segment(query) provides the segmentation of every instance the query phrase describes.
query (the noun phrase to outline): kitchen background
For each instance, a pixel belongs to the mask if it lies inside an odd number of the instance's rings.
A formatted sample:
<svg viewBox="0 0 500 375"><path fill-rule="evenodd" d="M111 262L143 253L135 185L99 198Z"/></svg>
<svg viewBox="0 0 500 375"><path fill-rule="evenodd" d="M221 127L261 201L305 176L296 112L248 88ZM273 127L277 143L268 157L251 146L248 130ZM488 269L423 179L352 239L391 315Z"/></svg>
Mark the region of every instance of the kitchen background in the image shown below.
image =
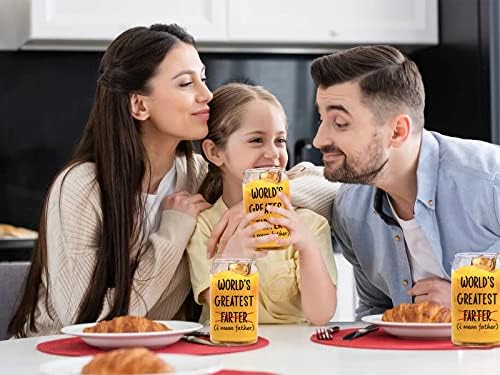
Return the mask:
<svg viewBox="0 0 500 375"><path fill-rule="evenodd" d="M102 55L102 51L62 51L0 50L0 106L2 113L0 120L0 221L36 229L43 197L55 173L69 158L85 125L94 94L97 66ZM439 45L399 45L418 65L421 70L426 88L426 128L450 135L500 143L500 127L498 117L498 93L500 81L498 67L500 45L499 28L500 11L496 0L437 0L438 11ZM233 46L230 52L209 48L201 43L201 56L207 67L209 87L213 89L229 80L241 80L265 86L283 102L289 118L290 133L289 152L292 165L301 160L320 162L317 153L309 145L314 135L318 117L314 106L315 88L309 76L309 64L316 57L326 52L324 45L319 49L246 49ZM304 19L305 24L315 23L314 19ZM275 23L282 22L277 13ZM196 30L188 30L198 37ZM320 6L315 12L323 12ZM262 8L253 12L265 12Z"/></svg>

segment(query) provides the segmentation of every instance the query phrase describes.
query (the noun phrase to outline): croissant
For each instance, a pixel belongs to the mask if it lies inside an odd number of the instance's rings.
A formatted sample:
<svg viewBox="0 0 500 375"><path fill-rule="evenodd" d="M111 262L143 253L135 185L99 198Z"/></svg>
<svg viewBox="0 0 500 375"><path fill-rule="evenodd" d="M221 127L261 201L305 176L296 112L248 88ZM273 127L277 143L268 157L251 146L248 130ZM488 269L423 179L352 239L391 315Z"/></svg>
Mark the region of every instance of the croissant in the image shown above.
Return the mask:
<svg viewBox="0 0 500 375"><path fill-rule="evenodd" d="M131 374L147 374L170 373L175 370L153 352L145 348L132 348L130 349L122 349L114 350L110 352L102 354L98 354L87 364L82 369L81 374L105 375Z"/></svg>
<svg viewBox="0 0 500 375"><path fill-rule="evenodd" d="M39 236L37 232L26 228L21 227L17 227L7 224L0 224L0 238L24 238L35 239Z"/></svg>
<svg viewBox="0 0 500 375"><path fill-rule="evenodd" d="M135 316L123 316L115 318L110 321L103 321L91 327L84 328L83 333L122 333L126 332L129 333L146 332L167 331L171 329L164 324L155 322L143 317Z"/></svg>
<svg viewBox="0 0 500 375"><path fill-rule="evenodd" d="M426 301L415 304L401 304L391 309L385 311L382 317L382 321L395 322L404 322L427 323L447 323L451 322L451 310L434 302Z"/></svg>

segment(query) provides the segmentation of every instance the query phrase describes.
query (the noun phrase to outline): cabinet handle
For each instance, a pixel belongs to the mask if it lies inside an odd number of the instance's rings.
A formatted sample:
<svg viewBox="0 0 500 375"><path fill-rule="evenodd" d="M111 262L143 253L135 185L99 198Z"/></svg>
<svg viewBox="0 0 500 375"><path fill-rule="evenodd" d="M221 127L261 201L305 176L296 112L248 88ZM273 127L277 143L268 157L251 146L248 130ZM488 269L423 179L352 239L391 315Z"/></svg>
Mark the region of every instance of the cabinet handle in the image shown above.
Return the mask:
<svg viewBox="0 0 500 375"><path fill-rule="evenodd" d="M337 32L333 30L329 30L329 36L332 37L337 37L338 35L338 33Z"/></svg>

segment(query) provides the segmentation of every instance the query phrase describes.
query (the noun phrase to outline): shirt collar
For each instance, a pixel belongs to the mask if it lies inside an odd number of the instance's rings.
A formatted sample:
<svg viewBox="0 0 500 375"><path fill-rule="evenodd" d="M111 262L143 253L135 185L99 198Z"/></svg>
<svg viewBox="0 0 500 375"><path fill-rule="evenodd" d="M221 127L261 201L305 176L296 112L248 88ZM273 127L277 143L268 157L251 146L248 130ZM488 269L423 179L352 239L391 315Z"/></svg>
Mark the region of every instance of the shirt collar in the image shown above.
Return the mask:
<svg viewBox="0 0 500 375"><path fill-rule="evenodd" d="M423 203L427 207L434 210L436 204L435 199L437 187L439 170L439 143L430 131L423 129L421 144L417 169L417 200Z"/></svg>
<svg viewBox="0 0 500 375"><path fill-rule="evenodd" d="M439 144L431 132L424 129L422 135L421 144L417 168L417 196L416 200L422 202L426 207L435 210L435 199L439 169ZM388 225L398 225L392 215L386 193L382 190L376 187L373 198L373 205L375 213L379 215Z"/></svg>
<svg viewBox="0 0 500 375"><path fill-rule="evenodd" d="M387 195L382 189L376 188L374 192L373 203L374 213L378 214L383 221L387 224L393 226L398 226L397 221L393 217L390 209L388 200Z"/></svg>
<svg viewBox="0 0 500 375"><path fill-rule="evenodd" d="M227 210L228 210L228 208L224 201L222 196L221 195L213 205L213 207L216 207L218 211L219 210L220 210L224 212Z"/></svg>

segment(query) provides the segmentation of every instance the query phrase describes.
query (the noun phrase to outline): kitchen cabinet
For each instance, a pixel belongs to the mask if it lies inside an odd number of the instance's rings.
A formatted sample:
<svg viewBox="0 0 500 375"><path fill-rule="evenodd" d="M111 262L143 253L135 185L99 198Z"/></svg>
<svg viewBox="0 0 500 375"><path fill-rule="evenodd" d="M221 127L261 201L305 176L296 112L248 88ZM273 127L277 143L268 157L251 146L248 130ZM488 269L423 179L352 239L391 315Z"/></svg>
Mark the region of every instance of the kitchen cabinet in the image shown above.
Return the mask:
<svg viewBox="0 0 500 375"><path fill-rule="evenodd" d="M126 29L139 25L149 25L155 23L177 23L185 27L194 35L199 35L200 40L224 40L226 36L225 7L218 6L219 0L194 0L173 2L152 0L144 0L140 2L128 0L112 1L93 0L79 1L57 0L32 1L32 33L42 39L55 39L59 37L67 39L80 39L84 38L102 40L109 39Z"/></svg>
<svg viewBox="0 0 500 375"><path fill-rule="evenodd" d="M24 261L28 261L31 259L32 251L36 245L36 241L32 239L8 239L0 238L0 262Z"/></svg>
<svg viewBox="0 0 500 375"><path fill-rule="evenodd" d="M121 32L135 26L148 26L155 23L176 23L184 27L200 42L223 42L227 39L226 8L225 0L199 0L177 1L144 0L140 2L133 0L88 0L84 1L68 0L0 0L10 12L0 13L0 47L7 48L44 49L68 49L89 50L102 49ZM17 40L12 40L14 35L8 40L1 36L3 30L9 23L17 29Z"/></svg>
<svg viewBox="0 0 500 375"><path fill-rule="evenodd" d="M55 49L102 50L121 32L133 26L157 23L178 23L194 35L202 51L230 51L241 52L247 49L275 52L291 47L306 49L318 47L329 48L348 45L380 43L402 45L432 45L438 43L438 0L289 0L285 2L262 0L187 0L172 2L157 0L144 0L140 2L133 0L88 0L84 1L68 0L0 0L0 49Z"/></svg>
<svg viewBox="0 0 500 375"><path fill-rule="evenodd" d="M276 2L265 0L228 1L228 24L229 40L236 42L270 42L277 43L352 44L382 43L389 44L438 44L438 7L437 0L310 0L290 0L286 2Z"/></svg>

